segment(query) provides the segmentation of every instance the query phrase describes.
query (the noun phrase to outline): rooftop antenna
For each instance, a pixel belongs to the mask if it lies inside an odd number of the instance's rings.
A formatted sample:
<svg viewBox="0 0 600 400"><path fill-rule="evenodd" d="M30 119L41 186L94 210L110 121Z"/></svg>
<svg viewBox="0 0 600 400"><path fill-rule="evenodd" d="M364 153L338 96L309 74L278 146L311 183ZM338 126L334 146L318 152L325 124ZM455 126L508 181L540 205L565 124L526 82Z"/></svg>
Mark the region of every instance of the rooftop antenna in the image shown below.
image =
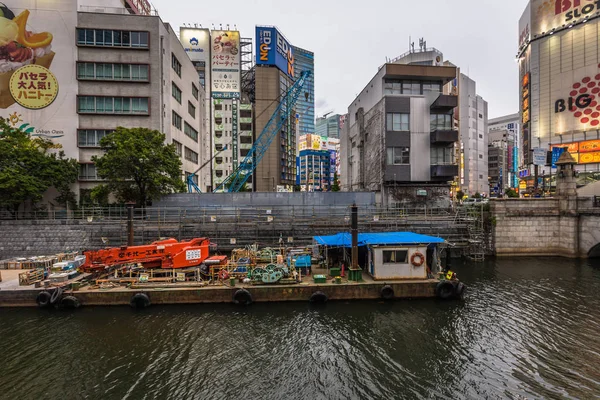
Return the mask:
<svg viewBox="0 0 600 400"><path fill-rule="evenodd" d="M229 24L225 25L227 26L227 30L230 30L230 25Z"/></svg>
<svg viewBox="0 0 600 400"><path fill-rule="evenodd" d="M194 23L195 28L198 28L198 24L196 23Z"/></svg>
<svg viewBox="0 0 600 400"><path fill-rule="evenodd" d="M220 22L219 27L220 25L220 30L223 30L222 24Z"/></svg>
<svg viewBox="0 0 600 400"><path fill-rule="evenodd" d="M237 32L238 29L236 24L234 24L234 30L236 30Z"/></svg>
<svg viewBox="0 0 600 400"><path fill-rule="evenodd" d="M215 30L216 30L214 23L212 25L212 29Z"/></svg>

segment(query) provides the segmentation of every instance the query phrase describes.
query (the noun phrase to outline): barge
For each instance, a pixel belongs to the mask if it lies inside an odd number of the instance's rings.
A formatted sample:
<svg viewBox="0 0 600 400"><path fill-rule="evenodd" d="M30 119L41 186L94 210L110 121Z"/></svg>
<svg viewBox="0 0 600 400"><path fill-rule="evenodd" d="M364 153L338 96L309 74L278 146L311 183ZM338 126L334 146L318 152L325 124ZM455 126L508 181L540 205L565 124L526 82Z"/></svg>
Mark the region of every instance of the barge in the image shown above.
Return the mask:
<svg viewBox="0 0 600 400"><path fill-rule="evenodd" d="M0 283L0 307L39 307L78 308L82 306L116 306L129 305L136 308L144 308L153 305L222 303L244 304L289 301L319 303L338 300L383 300L429 298L453 299L462 297L465 286L453 274L442 267L439 246L445 243L444 239L405 232L351 234L346 233L314 238L314 246L303 249L267 249L249 248L236 251L230 257L209 255L210 241L205 238L182 242L171 239L142 246L128 246L85 253L86 262L78 268L78 277L64 281L51 281L39 270L20 272L8 271ZM23 274L39 278L35 281L23 278Z"/></svg>

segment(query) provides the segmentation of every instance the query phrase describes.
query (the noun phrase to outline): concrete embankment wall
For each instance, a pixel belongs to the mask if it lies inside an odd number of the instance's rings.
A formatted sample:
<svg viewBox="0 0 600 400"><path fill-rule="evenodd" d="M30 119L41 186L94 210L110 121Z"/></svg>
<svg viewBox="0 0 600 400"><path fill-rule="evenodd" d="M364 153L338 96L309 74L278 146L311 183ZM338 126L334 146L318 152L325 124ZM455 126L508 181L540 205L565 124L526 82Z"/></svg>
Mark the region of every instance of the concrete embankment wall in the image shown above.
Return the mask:
<svg viewBox="0 0 600 400"><path fill-rule="evenodd" d="M492 217L495 221L494 234L495 248L497 256L545 256L588 257L591 249L600 242L600 209L592 209L589 199L547 198L549 199L512 199L492 200L491 205L491 211Z"/></svg>

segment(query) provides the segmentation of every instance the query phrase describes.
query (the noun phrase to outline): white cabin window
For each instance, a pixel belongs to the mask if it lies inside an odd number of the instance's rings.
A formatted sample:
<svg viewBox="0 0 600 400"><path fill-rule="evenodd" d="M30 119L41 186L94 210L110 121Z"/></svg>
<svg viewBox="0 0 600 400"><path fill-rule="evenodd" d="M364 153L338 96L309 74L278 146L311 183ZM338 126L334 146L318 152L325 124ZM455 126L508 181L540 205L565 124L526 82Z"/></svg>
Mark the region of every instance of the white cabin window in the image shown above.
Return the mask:
<svg viewBox="0 0 600 400"><path fill-rule="evenodd" d="M394 250L392 251L383 251L383 264L404 264L408 263L408 250Z"/></svg>

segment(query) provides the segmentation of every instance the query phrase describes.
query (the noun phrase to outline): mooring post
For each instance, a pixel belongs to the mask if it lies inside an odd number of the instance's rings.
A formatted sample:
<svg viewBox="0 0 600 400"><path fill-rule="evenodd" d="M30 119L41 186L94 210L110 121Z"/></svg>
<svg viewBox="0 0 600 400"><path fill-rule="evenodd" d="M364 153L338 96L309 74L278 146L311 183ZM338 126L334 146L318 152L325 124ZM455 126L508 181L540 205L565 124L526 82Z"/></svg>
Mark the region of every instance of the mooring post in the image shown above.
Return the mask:
<svg viewBox="0 0 600 400"><path fill-rule="evenodd" d="M127 245L129 246L133 246L134 244L134 234L133 217L134 205L128 202L127 207L127 217L128 215L127 224L127 232L128 236Z"/></svg>

